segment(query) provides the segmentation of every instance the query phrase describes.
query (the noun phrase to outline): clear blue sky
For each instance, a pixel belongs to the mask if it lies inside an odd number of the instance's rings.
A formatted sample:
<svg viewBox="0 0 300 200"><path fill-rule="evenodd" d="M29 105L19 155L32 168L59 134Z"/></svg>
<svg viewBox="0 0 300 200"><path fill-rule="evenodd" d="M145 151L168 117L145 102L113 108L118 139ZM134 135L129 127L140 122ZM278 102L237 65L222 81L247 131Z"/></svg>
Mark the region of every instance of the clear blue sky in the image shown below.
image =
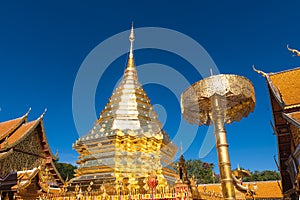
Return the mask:
<svg viewBox="0 0 300 200"><path fill-rule="evenodd" d="M162 27L178 31L192 38L204 47L213 59L221 73L231 73L245 76L253 82L255 89L257 101L255 112L240 122L227 126L232 166L234 168L239 165L252 170L276 169L273 158L277 153L276 139L270 126L272 118L270 104L265 79L252 71L251 65L255 64L258 68L266 72L275 72L299 66L300 58L294 57L286 50L286 44L296 48L300 48L299 26L300 12L300 1L198 1L193 1L41 1L1 1L0 6L0 59L1 73L0 122L21 116L31 107L30 120L36 119L46 107L48 110L44 118L46 132L52 151L58 150L61 161L74 163L77 156L76 152L72 149L72 144L79 137L74 124L72 112L72 97L73 87L77 72L87 55L101 42L112 36L130 28L131 21L135 21L135 27ZM152 103L164 105L167 115L165 128L172 138L178 130L178 124L181 115L179 103L169 89L152 84L144 86ZM175 55L163 51L146 49L136 51L136 64L140 65L148 63L160 63L173 67L180 72L192 83L202 78L195 75L187 62ZM95 98L96 104L96 113L100 113L111 94L116 82L121 76L125 66L126 54L112 63L101 79L102 89L97 91ZM198 154L207 126L199 129L197 137L185 152L186 159L198 158ZM215 149L202 160L217 163ZM92 128L93 122L88 125Z"/></svg>

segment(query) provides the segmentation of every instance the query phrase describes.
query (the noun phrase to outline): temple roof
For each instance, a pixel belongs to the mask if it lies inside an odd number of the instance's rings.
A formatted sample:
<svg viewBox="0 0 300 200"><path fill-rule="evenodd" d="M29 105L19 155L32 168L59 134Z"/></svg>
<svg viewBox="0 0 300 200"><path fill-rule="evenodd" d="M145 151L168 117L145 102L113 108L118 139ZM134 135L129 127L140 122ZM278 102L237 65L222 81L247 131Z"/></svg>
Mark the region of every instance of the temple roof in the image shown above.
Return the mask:
<svg viewBox="0 0 300 200"><path fill-rule="evenodd" d="M14 133L6 137L8 138L4 140L0 143L0 150L3 149L8 148L15 145L16 144L25 136L30 133L32 129L36 127L40 122L40 119L25 123L24 123L20 126L19 127L19 128L14 131Z"/></svg>
<svg viewBox="0 0 300 200"><path fill-rule="evenodd" d="M271 83L275 87L275 91L279 93L285 105L285 107L296 107L300 106L300 89L299 85L300 73L300 68L297 68L293 69L280 72L274 73L270 73L269 75Z"/></svg>
<svg viewBox="0 0 300 200"><path fill-rule="evenodd" d="M275 98L284 111L283 116L285 118L296 126L300 126L300 111L297 109L300 108L300 81L299 83L300 77L300 67L279 72L275 73L266 73L256 69L253 67L254 71L258 73L263 75L266 79L269 86L270 90L273 94Z"/></svg>
<svg viewBox="0 0 300 200"><path fill-rule="evenodd" d="M23 123L27 121L27 119L30 109L29 110L26 114L21 117L7 121L0 123L0 141L6 137L17 128Z"/></svg>
<svg viewBox="0 0 300 200"><path fill-rule="evenodd" d="M40 125L40 131L36 131L34 134L39 134L40 140L42 147L47 159L46 160L45 165L52 169L51 173L55 178L60 185L62 185L63 181L54 165L53 161L55 158L52 153L49 147L45 132L43 123L43 119L45 111L41 116L35 120L28 122L28 117L30 110L25 114L21 117L3 122L0 122L0 130L2 134L0 136L0 160L1 160L12 154L15 150L18 151L14 147L26 138L30 134Z"/></svg>
<svg viewBox="0 0 300 200"><path fill-rule="evenodd" d="M299 82L300 76L300 67L275 73L266 73L256 69L253 67L254 71L255 71L260 74L261 74L266 78L271 91L275 97L277 101L282 107L284 110L292 108L300 107L300 94L299 96L300 90Z"/></svg>
<svg viewBox="0 0 300 200"><path fill-rule="evenodd" d="M28 122L28 116L30 112L30 108L27 113L21 117L2 122L0 122L0 149L1 153L3 153L13 147L17 144L22 141L22 138L24 138L34 130L39 124L43 127L43 122L42 120L46 111L37 119L32 121ZM43 135L45 138L45 134L43 129Z"/></svg>

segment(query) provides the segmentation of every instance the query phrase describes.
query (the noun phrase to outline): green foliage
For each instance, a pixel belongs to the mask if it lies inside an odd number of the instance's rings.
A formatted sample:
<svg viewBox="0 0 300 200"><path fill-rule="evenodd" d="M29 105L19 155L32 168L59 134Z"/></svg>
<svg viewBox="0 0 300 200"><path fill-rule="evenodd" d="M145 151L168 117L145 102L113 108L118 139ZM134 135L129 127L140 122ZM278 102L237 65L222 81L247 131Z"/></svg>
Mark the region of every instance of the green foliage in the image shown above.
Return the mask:
<svg viewBox="0 0 300 200"><path fill-rule="evenodd" d="M74 172L75 174L74 170L78 168L77 167L72 165L68 163L66 163L54 162L57 169L61 176L63 180L66 180L68 176L68 178L69 180L73 178L74 176Z"/></svg>
<svg viewBox="0 0 300 200"><path fill-rule="evenodd" d="M188 170L188 176L191 177L189 178L194 177L195 181L199 184L215 183L218 182L218 176L215 175L213 171L214 165L213 163L209 163L203 162L200 160L187 160L186 163Z"/></svg>
<svg viewBox="0 0 300 200"><path fill-rule="evenodd" d="M213 172L214 164L212 163L202 162L202 161L198 159L196 160L188 160L186 161L186 165L188 170L188 174L189 178L193 178L196 182L198 184L215 183L219 182L219 175L218 175Z"/></svg>
<svg viewBox="0 0 300 200"><path fill-rule="evenodd" d="M221 180L220 179L219 175L214 173L213 171L214 167L214 163L208 163L200 161L202 160L196 159L198 160L188 160L186 161L186 165L188 170L188 174L189 178L193 177L197 184L217 183ZM280 173L276 171L267 170L261 171L256 170L253 172L251 172L252 176L243 178L243 181L246 182L261 181L280 180ZM242 169L244 168L239 168Z"/></svg>
<svg viewBox="0 0 300 200"><path fill-rule="evenodd" d="M276 171L267 170L261 171L254 170L256 171L250 173L253 175L250 177L246 177L242 180L246 182L261 181L278 180L280 180L280 173Z"/></svg>

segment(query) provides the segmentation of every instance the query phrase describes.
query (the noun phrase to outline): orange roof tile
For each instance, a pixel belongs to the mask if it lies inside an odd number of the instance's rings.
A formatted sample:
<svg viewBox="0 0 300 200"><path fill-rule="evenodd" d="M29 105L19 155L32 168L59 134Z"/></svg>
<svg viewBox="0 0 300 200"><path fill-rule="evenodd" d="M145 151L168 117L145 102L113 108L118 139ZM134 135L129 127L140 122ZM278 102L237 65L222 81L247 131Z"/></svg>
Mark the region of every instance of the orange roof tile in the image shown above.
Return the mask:
<svg viewBox="0 0 300 200"><path fill-rule="evenodd" d="M19 118L18 118L3 122L0 123L0 140L4 139L6 137L20 125L25 122L25 118L24 116Z"/></svg>
<svg viewBox="0 0 300 200"><path fill-rule="evenodd" d="M34 128L36 124L40 122L39 118L38 120L33 121L28 123L22 124L14 133L9 136L7 140L5 140L1 143L0 144L0 149L3 149L9 146L11 146L18 141L31 130L32 130L33 126Z"/></svg>
<svg viewBox="0 0 300 200"><path fill-rule="evenodd" d="M272 73L268 74L271 81L275 89L281 96L285 104L285 106L292 106L299 105L300 107L300 80L299 82L300 76L300 68L296 68L289 70L285 71L276 73Z"/></svg>
<svg viewBox="0 0 300 200"><path fill-rule="evenodd" d="M281 189L281 182L279 181L259 181L261 182L256 182L257 187L256 196L254 197L259 198L270 198L272 197L277 198L281 198L283 197Z"/></svg>
<svg viewBox="0 0 300 200"><path fill-rule="evenodd" d="M250 183L251 185L256 184L257 188L255 198L281 198L283 197L281 189L281 182L275 181L261 181L257 182L252 182ZM203 193L204 189L208 194L208 192L212 193L212 192L220 194L221 193L221 189L220 184L203 184L198 187L200 193ZM236 198L239 199L243 199L244 194L236 190ZM247 186L248 182L246 182L242 184Z"/></svg>

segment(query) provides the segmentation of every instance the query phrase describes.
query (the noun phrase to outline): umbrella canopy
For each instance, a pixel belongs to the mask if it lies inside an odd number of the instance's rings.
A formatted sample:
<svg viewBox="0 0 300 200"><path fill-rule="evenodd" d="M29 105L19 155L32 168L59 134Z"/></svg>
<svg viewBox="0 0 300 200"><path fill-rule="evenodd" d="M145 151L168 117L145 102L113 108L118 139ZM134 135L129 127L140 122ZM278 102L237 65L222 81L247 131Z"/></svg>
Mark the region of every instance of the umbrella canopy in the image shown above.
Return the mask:
<svg viewBox="0 0 300 200"><path fill-rule="evenodd" d="M203 125L210 125L212 116L212 103L211 101L213 96L217 95L221 97L221 106L224 111L224 123L231 123L234 121L240 121L243 117L247 117L250 112L253 112L255 105L255 95L253 86L251 82L246 78L241 76L228 74L221 74L208 77L195 83L181 94L181 106L182 114L186 121L192 124Z"/></svg>

